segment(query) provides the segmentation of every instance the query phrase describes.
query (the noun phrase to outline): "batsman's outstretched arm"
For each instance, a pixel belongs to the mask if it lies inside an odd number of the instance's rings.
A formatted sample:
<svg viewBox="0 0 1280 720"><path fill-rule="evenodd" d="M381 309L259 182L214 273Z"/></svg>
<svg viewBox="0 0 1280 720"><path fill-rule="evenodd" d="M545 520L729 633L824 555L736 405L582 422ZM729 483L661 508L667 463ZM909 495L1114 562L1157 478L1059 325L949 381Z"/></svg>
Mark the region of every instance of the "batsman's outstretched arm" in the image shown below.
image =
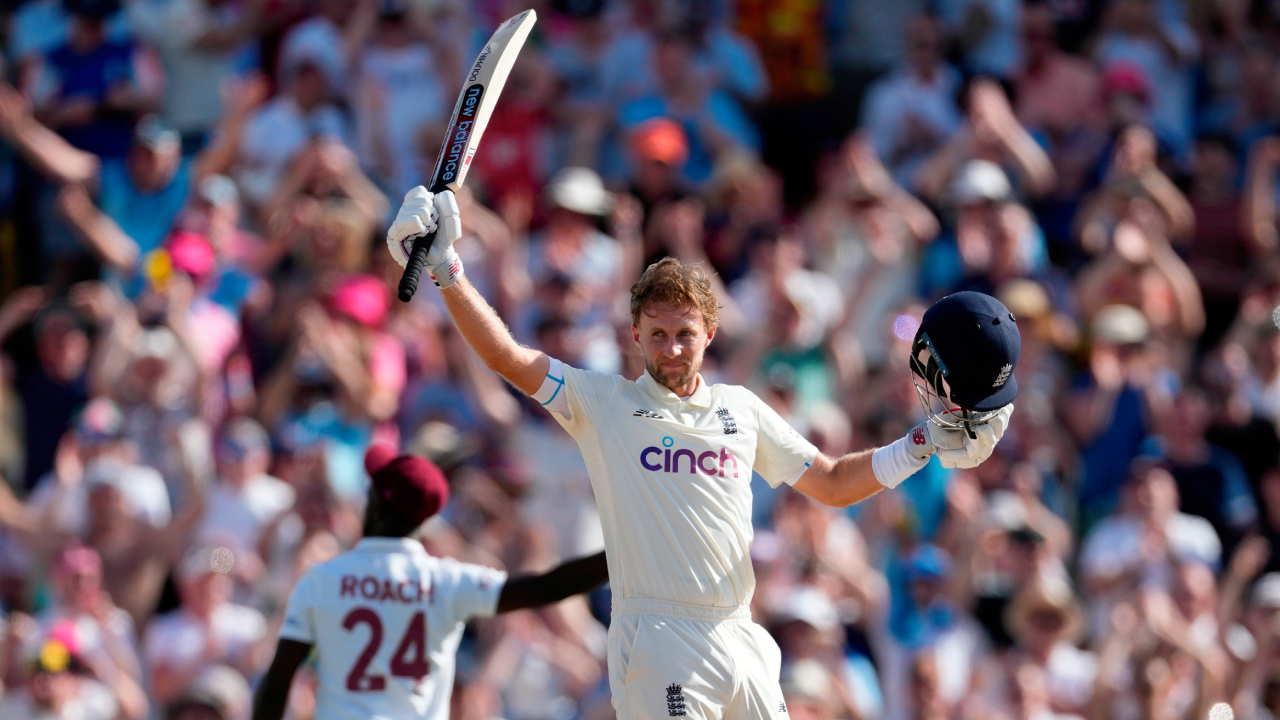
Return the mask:
<svg viewBox="0 0 1280 720"><path fill-rule="evenodd" d="M531 395L537 392L544 381L550 367L550 359L543 352L518 344L496 312L463 275L452 285L442 290L443 300L462 336L486 365L524 393Z"/></svg>
<svg viewBox="0 0 1280 720"><path fill-rule="evenodd" d="M813 460L811 465L794 485L796 490L826 505L837 507L846 507L857 503L886 488L877 478L872 467L873 450L869 449L834 458L821 453Z"/></svg>
<svg viewBox="0 0 1280 720"><path fill-rule="evenodd" d="M893 488L924 467L935 453L945 468L974 468L989 458L1005 431L1014 408L1011 403L1002 408L990 419L967 430L940 426L927 420L910 429L904 437L884 447L856 452L834 459L819 453L794 485L795 489L827 505L845 507L864 500L884 488Z"/></svg>
<svg viewBox="0 0 1280 720"><path fill-rule="evenodd" d="M572 596L590 591L609 579L605 552L600 552L595 555L568 561L543 574L511 578L505 584L498 599L497 612L502 613L552 604Z"/></svg>

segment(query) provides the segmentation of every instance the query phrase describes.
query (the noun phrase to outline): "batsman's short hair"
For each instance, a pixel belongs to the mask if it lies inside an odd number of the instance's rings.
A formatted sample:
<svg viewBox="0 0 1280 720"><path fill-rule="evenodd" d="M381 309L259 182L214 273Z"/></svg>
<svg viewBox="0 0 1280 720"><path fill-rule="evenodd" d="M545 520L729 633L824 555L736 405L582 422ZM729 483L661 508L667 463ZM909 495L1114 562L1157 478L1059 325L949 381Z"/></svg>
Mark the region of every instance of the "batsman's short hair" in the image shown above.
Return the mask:
<svg viewBox="0 0 1280 720"><path fill-rule="evenodd" d="M720 306L713 290L710 275L699 266L686 264L675 258L666 257L648 267L631 289L630 309L633 325L639 326L641 312L648 314L653 305L660 304L697 310L701 313L704 325L708 331L718 326L718 313Z"/></svg>

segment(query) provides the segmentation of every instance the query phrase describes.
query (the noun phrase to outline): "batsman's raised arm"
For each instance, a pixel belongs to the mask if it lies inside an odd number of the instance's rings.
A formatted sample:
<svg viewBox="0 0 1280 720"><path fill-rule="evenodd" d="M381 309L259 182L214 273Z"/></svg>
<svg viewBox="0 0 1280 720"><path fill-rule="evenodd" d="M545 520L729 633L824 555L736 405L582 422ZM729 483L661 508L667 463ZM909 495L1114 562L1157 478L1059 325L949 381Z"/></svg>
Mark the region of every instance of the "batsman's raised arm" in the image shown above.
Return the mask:
<svg viewBox="0 0 1280 720"><path fill-rule="evenodd" d="M546 379L551 360L543 353L519 344L493 309L464 276L461 261L452 245L461 235L461 220L454 194L450 190L434 194L419 186L409 191L388 233L387 241L390 252L401 266L407 265L414 238L434 232L436 236L427 258L427 273L442 292L442 298L461 334L486 365L526 394L534 395Z"/></svg>
<svg viewBox="0 0 1280 720"><path fill-rule="evenodd" d="M976 292L959 292L941 299L925 313L917 330L909 363L926 420L910 429L904 437L884 447L854 453L835 459L818 454L793 487L825 504L846 507L872 495L884 487L893 488L921 469L935 453L945 468L972 468L989 458L1008 427L1018 386L1013 373L1020 355L1021 343L1014 315L995 298Z"/></svg>
<svg viewBox="0 0 1280 720"><path fill-rule="evenodd" d="M941 427L926 421L914 427L901 439L881 448L857 451L835 459L820 453L793 487L799 491L827 505L845 507L855 504L886 488L893 488L925 466L932 455L937 454L946 468L973 468L990 456L1003 434L1013 410L1013 405L1009 404L1000 409L993 417L974 427L974 437L970 437L965 430Z"/></svg>
<svg viewBox="0 0 1280 720"><path fill-rule="evenodd" d="M523 346L515 341L507 327L476 289L463 277L455 284L442 290L443 300L462 335L490 369L494 370L521 391L529 395L535 394L544 381L551 362L543 352Z"/></svg>

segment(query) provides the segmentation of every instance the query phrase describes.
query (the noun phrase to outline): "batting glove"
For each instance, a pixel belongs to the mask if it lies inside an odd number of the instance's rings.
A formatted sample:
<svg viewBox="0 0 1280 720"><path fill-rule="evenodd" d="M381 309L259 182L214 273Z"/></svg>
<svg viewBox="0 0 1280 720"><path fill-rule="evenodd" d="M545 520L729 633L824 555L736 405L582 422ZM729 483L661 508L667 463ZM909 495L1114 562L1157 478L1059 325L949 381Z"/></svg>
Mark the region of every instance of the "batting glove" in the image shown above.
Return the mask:
<svg viewBox="0 0 1280 720"><path fill-rule="evenodd" d="M444 288L453 284L463 274L461 262L452 246L461 236L461 222L456 198L452 190L433 194L420 185L408 192L388 232L387 241L389 252L402 267L406 266L416 237L428 235L439 230L427 255L427 272L438 287Z"/></svg>
<svg viewBox="0 0 1280 720"><path fill-rule="evenodd" d="M433 201L433 194L421 186L416 186L407 193L395 219L388 230L387 241L389 251L392 256L402 267L406 266L416 237L424 236L437 230L436 212Z"/></svg>
<svg viewBox="0 0 1280 720"><path fill-rule="evenodd" d="M999 410L989 422L971 427L976 437L972 439L964 429L950 429L925 421L912 428L902 439L874 451L872 455L872 467L877 480L887 488L893 488L923 467L931 456L936 454L943 467L950 469L973 468L988 459L1007 428L1014 405L1007 405Z"/></svg>
<svg viewBox="0 0 1280 720"><path fill-rule="evenodd" d="M455 195L452 191L446 190L434 195L433 202L439 230L427 255L428 272L436 286L442 289L449 287L463 274L462 262L452 246L462 235L460 215Z"/></svg>
<svg viewBox="0 0 1280 720"><path fill-rule="evenodd" d="M971 427L975 437L971 437L964 429L950 429L927 423L929 430L929 439L943 467L950 469L967 469L975 467L989 458L1006 430L1013 411L1013 404L1002 407L988 422Z"/></svg>

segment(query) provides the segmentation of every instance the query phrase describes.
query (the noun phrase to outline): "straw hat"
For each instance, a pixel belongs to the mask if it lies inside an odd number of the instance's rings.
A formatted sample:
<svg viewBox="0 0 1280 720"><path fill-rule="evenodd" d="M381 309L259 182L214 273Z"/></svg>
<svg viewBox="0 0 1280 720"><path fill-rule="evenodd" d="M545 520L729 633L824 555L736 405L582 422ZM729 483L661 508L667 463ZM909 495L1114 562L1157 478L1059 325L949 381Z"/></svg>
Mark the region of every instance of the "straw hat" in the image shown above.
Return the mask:
<svg viewBox="0 0 1280 720"><path fill-rule="evenodd" d="M1063 623L1058 632L1059 638L1074 642L1079 639L1085 629L1084 616L1072 593L1070 586L1065 581L1041 579L1031 583L1019 591L1006 611L1005 619L1006 625L1013 637L1021 639L1031 631L1031 617L1039 612L1048 611L1060 614L1063 618Z"/></svg>
<svg viewBox="0 0 1280 720"><path fill-rule="evenodd" d="M1016 317L1030 319L1040 318L1052 313L1052 304L1048 294L1040 284L1032 280L1018 279L1004 284L997 291L996 296Z"/></svg>
<svg viewBox="0 0 1280 720"><path fill-rule="evenodd" d="M767 170L761 161L750 153L743 151L731 151L718 158L706 186L707 195L714 204L723 205L728 202L731 194L754 180Z"/></svg>
<svg viewBox="0 0 1280 720"><path fill-rule="evenodd" d="M1098 311L1091 325L1091 332L1095 342L1116 345L1130 345L1144 342L1150 335L1149 325L1143 313L1132 306L1115 304L1105 306Z"/></svg>

